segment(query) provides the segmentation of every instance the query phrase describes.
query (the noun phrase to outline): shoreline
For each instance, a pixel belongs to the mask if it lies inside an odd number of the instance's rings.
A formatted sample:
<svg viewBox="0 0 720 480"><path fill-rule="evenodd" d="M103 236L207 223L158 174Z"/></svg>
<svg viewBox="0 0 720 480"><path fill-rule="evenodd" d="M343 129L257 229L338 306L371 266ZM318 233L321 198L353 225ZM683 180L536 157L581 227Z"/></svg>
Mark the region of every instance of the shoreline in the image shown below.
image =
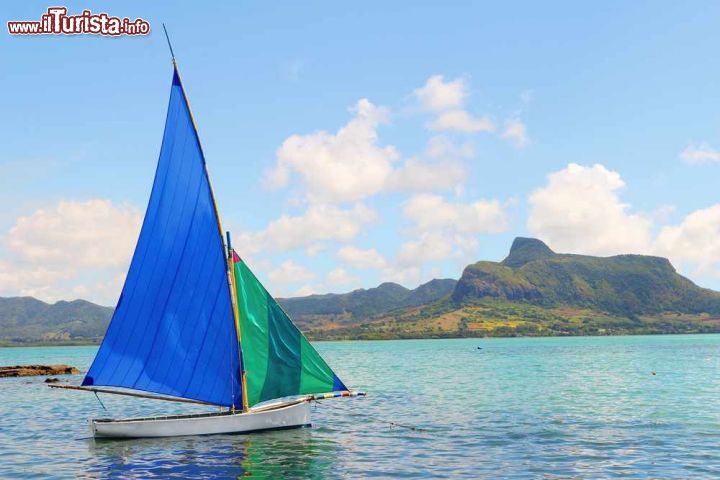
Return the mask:
<svg viewBox="0 0 720 480"><path fill-rule="evenodd" d="M0 348L11 348L34 347L50 347L73 346L100 346L100 341L82 341L46 342L38 341L40 342L4 342L0 341Z"/></svg>
<svg viewBox="0 0 720 480"><path fill-rule="evenodd" d="M310 339L311 342L345 342L368 341L393 341L416 340L451 340L466 339L485 340L522 338L526 339L531 338L593 338L616 337L664 336L703 335L720 335L720 332L714 331L710 332L679 332L657 333L646 332L640 333L621 332L601 335L515 335L501 336L497 335L491 336L418 336L384 338L336 338ZM60 342L56 343L50 342L6 343L0 342L0 348L12 348L57 347L84 346L99 346L101 342Z"/></svg>

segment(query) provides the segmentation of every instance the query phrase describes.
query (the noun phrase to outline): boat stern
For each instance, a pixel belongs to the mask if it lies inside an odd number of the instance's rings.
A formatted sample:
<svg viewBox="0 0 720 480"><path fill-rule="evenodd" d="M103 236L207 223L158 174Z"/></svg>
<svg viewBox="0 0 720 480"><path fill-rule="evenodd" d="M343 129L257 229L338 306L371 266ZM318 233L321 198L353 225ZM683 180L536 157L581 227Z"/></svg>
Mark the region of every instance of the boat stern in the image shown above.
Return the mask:
<svg viewBox="0 0 720 480"><path fill-rule="evenodd" d="M95 437L97 436L95 420L92 418L88 418L88 426L90 431L90 435L93 437Z"/></svg>

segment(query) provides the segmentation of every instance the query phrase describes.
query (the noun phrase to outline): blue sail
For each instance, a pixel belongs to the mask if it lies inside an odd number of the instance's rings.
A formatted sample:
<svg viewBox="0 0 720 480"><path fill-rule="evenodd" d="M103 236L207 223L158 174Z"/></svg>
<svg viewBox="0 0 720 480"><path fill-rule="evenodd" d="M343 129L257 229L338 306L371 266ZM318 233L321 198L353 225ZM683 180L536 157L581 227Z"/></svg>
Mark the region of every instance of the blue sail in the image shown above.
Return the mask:
<svg viewBox="0 0 720 480"><path fill-rule="evenodd" d="M240 357L227 273L227 266L218 218L201 148L177 71L175 69L162 145L153 187L140 235L120 298L107 332L83 384L121 387L199 400L219 405L240 407L242 403Z"/></svg>

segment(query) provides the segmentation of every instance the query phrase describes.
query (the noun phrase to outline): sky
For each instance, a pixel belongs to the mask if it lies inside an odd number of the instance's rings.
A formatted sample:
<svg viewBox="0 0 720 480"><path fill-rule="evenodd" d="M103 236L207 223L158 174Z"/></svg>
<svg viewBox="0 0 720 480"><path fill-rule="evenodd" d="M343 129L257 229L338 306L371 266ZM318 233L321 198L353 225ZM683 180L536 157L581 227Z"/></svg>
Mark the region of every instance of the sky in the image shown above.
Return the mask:
<svg viewBox="0 0 720 480"><path fill-rule="evenodd" d="M47 301L82 298L110 306L117 301L147 203L159 152L173 71L161 24L167 25L202 142L224 227L232 232L234 246L276 297L347 291L393 281L412 288L433 278L458 278L467 264L480 260L503 260L515 236L539 237L556 251L606 256L629 253L667 256L679 272L702 286L720 290L720 121L719 2L357 2L69 2L70 15L86 9L150 21L149 36L107 38L99 36L10 36L4 24L10 20L36 20L52 5L34 1L4 2L0 43L0 296L31 295Z"/></svg>

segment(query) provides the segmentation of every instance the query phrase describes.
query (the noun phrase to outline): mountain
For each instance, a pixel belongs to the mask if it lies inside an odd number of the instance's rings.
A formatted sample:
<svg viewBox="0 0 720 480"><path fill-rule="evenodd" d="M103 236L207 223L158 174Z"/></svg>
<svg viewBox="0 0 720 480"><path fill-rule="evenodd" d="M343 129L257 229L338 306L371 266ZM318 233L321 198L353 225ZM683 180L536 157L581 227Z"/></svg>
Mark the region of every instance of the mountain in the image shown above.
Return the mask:
<svg viewBox="0 0 720 480"><path fill-rule="evenodd" d="M501 262L478 262L466 267L452 294L452 300L457 303L471 303L479 299L489 297L515 301L521 300L544 306L568 305L587 308L595 308L606 312L630 317L669 311L694 314L703 313L720 314L720 293L699 287L686 278L678 274L668 260L660 257L637 255L622 255L603 257L555 253L540 240L529 238L516 238L507 257Z"/></svg>
<svg viewBox="0 0 720 480"><path fill-rule="evenodd" d="M653 256L623 255L604 257L556 253L540 240L520 237L515 239L506 258L500 262L480 261L467 266L459 280L435 279L411 290L394 283L384 283L374 288L357 290L342 294L311 295L306 297L279 299L280 304L311 339L363 339L565 335L592 335L720 332L720 293L699 287L676 271L667 259ZM58 343L98 341L104 333L113 310L81 300L48 304L30 297L16 298L0 298L0 343L13 344L33 342Z"/></svg>
<svg viewBox="0 0 720 480"><path fill-rule="evenodd" d="M330 339L430 338L453 337L642 334L720 332L720 293L699 287L686 278L678 274L666 258L638 255L622 255L603 257L556 253L539 239L515 238L507 257L501 262L480 261L467 266L450 296L434 302L413 306L353 322L342 324L308 325L310 337Z"/></svg>
<svg viewBox="0 0 720 480"><path fill-rule="evenodd" d="M94 343L99 341L104 334L113 312L112 308L100 306L84 300L65 301L49 304L31 297L0 298L0 344L55 343ZM333 323L351 323L395 310L430 303L449 296L456 284L456 280L442 279L431 281L411 290L394 283L384 283L375 288L358 290L343 294L314 295L296 298L280 299L281 304L303 329Z"/></svg>
<svg viewBox="0 0 720 480"><path fill-rule="evenodd" d="M85 342L83 343L98 341L104 334L112 314L113 308L100 306L84 300L64 301L59 301L53 304L49 304L31 297L14 297L6 298L0 297L0 343L55 342L62 343Z"/></svg>
<svg viewBox="0 0 720 480"><path fill-rule="evenodd" d="M326 323L351 324L399 309L427 304L434 302L447 297L452 293L457 281L452 279L434 279L412 290L397 284L388 282L371 289L360 289L344 294L335 294L313 295L295 298L278 299L279 303L300 327L311 327L320 326Z"/></svg>

